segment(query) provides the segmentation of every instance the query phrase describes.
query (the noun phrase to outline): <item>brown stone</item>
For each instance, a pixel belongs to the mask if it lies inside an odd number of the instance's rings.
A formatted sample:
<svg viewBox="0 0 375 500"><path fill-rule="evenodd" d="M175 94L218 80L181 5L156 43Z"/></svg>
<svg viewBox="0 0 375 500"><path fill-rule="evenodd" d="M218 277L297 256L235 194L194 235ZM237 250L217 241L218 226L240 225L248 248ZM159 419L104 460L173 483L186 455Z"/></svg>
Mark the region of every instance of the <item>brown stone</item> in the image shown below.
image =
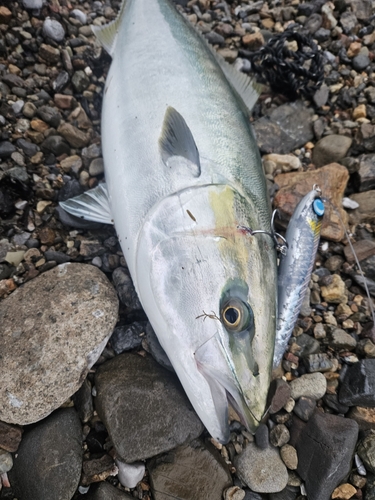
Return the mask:
<svg viewBox="0 0 375 500"><path fill-rule="evenodd" d="M59 134L64 137L71 147L76 148L81 148L87 145L90 139L89 135L83 132L76 127L68 123L64 123L59 126L58 131Z"/></svg>
<svg viewBox="0 0 375 500"><path fill-rule="evenodd" d="M375 254L375 242L371 240L362 240L352 244L355 254L360 262L361 261ZM350 246L348 245L344 248L344 252L347 262L351 263L355 262L355 257Z"/></svg>
<svg viewBox="0 0 375 500"><path fill-rule="evenodd" d="M0 448L7 451L12 453L16 452L21 441L22 435L22 429L16 426L10 425L4 422L0 421Z"/></svg>
<svg viewBox="0 0 375 500"><path fill-rule="evenodd" d="M195 440L193 443L176 448L169 453L173 460L152 459L148 464L150 475L151 490L155 500L164 500L172 498L188 499L221 499L223 490L232 485L232 480L227 465L216 449L211 445L204 446L200 440Z"/></svg>
<svg viewBox="0 0 375 500"><path fill-rule="evenodd" d="M275 195L274 204L274 208L278 209L282 221L286 226L286 221L290 218L299 202L312 188L314 184L319 185L322 190L322 196L330 201L325 204L325 212L322 225L321 236L326 239L333 241L341 241L345 235L340 217L346 226L348 218L346 211L341 208L342 204L342 200L349 177L348 172L346 168L336 163L332 163L319 169L305 172L294 172L282 174L275 177L275 183L279 185L280 189ZM331 202L335 208L332 207Z"/></svg>
<svg viewBox="0 0 375 500"><path fill-rule="evenodd" d="M361 193L357 193L350 196L350 198L358 203L359 207L352 212L351 218L356 221L362 223L371 223L375 221L375 190L371 190Z"/></svg>
<svg viewBox="0 0 375 500"><path fill-rule="evenodd" d="M375 430L375 408L371 408L356 406L351 408L347 416L357 422L360 430L361 431Z"/></svg>
<svg viewBox="0 0 375 500"><path fill-rule="evenodd" d="M32 129L38 132L42 133L46 131L49 127L49 125L42 120L40 119L33 119L30 124Z"/></svg>
<svg viewBox="0 0 375 500"><path fill-rule="evenodd" d="M259 32L251 34L247 34L242 37L242 41L243 43L246 47L247 48L251 50L257 50L264 45L264 40L263 35Z"/></svg>
<svg viewBox="0 0 375 500"><path fill-rule="evenodd" d="M344 281L343 281L339 275L335 274L332 277L332 281L329 285L321 287L321 294L323 298L326 302L333 303L338 303L338 304L347 302L347 293Z"/></svg>
<svg viewBox="0 0 375 500"><path fill-rule="evenodd" d="M349 47L347 51L347 55L349 58L353 58L354 56L358 55L362 47L362 46L361 42L352 42Z"/></svg>
<svg viewBox="0 0 375 500"><path fill-rule="evenodd" d="M39 232L39 237L42 244L51 245L52 245L55 239L56 235L54 230L48 227L44 227L46 228L42 228Z"/></svg>
<svg viewBox="0 0 375 500"><path fill-rule="evenodd" d="M0 24L8 24L10 21L12 17L12 13L8 8L4 6L0 6Z"/></svg>
<svg viewBox="0 0 375 500"><path fill-rule="evenodd" d="M348 483L344 483L337 487L333 492L331 498L334 500L334 499L341 500L348 500L352 498L356 493L357 491L355 487Z"/></svg>
<svg viewBox="0 0 375 500"><path fill-rule="evenodd" d="M117 319L118 309L118 299L116 293L106 277L98 268L85 264L61 264L29 281L0 303L0 322L1 326L0 347L0 419L6 422L24 425L35 422L45 417L61 405L78 390L91 367L96 361L112 332Z"/></svg>
<svg viewBox="0 0 375 500"><path fill-rule="evenodd" d="M39 54L41 58L52 64L56 64L60 59L60 53L59 49L58 49L46 44L41 44L39 50Z"/></svg>
<svg viewBox="0 0 375 500"><path fill-rule="evenodd" d="M113 458L107 454L102 457L97 459L93 459L87 460L83 462L83 474L81 478L82 485L88 485L95 482L104 481L108 477L112 475L117 475L117 470Z"/></svg>
<svg viewBox="0 0 375 500"><path fill-rule="evenodd" d="M74 103L76 102L74 97L70 95L59 94L55 94L54 97L54 101L57 107L61 109L70 109L72 108Z"/></svg>

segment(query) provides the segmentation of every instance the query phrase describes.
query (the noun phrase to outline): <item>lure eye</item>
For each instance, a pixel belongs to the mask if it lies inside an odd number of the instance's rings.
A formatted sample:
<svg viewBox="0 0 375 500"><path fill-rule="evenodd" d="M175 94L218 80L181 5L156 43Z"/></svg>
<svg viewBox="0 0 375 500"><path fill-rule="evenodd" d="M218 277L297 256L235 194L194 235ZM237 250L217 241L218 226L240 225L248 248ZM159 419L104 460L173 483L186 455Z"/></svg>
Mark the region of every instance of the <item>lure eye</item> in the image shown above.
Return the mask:
<svg viewBox="0 0 375 500"><path fill-rule="evenodd" d="M316 198L313 203L313 209L316 215L320 217L321 217L324 215L325 209L323 201L322 202L321 198Z"/></svg>
<svg viewBox="0 0 375 500"><path fill-rule="evenodd" d="M227 330L236 332L240 332L248 328L253 319L252 314L250 310L248 305L241 301L237 299L231 299L226 303L222 309L221 316L222 322Z"/></svg>

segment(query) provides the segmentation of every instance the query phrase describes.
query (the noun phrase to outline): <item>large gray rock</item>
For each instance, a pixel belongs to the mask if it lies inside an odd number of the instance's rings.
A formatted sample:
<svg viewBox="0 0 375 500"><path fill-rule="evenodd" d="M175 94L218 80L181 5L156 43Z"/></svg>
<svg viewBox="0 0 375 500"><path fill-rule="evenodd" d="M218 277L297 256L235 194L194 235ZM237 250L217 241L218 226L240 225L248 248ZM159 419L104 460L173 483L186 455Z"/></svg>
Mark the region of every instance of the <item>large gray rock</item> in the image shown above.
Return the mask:
<svg viewBox="0 0 375 500"><path fill-rule="evenodd" d="M113 486L107 482L103 481L96 485L91 486L89 492L85 498L88 500L134 500L134 497L124 492Z"/></svg>
<svg viewBox="0 0 375 500"><path fill-rule="evenodd" d="M226 464L218 452L211 445L206 446L198 439L189 444L181 446L170 452L167 456L151 460L148 465L150 476L151 488L154 500L169 500L173 498L181 500L190 500L194 499L205 500L222 500L223 490L232 485L231 475Z"/></svg>
<svg viewBox="0 0 375 500"><path fill-rule="evenodd" d="M340 403L350 406L354 406L375 407L375 359L363 359L349 367L346 370L343 377L339 394Z"/></svg>
<svg viewBox="0 0 375 500"><path fill-rule="evenodd" d="M294 103L288 103L281 106L272 111L269 117L262 117L254 123L254 129L258 145L261 151L265 153L271 153L286 154L303 145L314 138L312 123L313 110L306 107L300 100Z"/></svg>
<svg viewBox="0 0 375 500"><path fill-rule="evenodd" d="M265 449L261 449L254 443L249 443L241 454L235 457L234 464L237 470L237 475L249 488L255 492L264 493L274 493L282 491L286 487L288 480L288 476L287 469L280 457L278 449L271 446Z"/></svg>
<svg viewBox="0 0 375 500"><path fill-rule="evenodd" d="M24 434L21 444L15 457L13 469L9 473L10 482L18 500L71 500L78 486L81 474L82 462L82 431L79 419L74 409L59 409L42 422L39 423L29 431Z"/></svg>
<svg viewBox="0 0 375 500"><path fill-rule="evenodd" d="M329 500L335 487L343 481L351 470L351 464L358 436L358 424L352 420L330 414L324 414L317 409L300 433L295 445L298 455L298 466L297 471L305 483L307 494L309 500Z"/></svg>
<svg viewBox="0 0 375 500"><path fill-rule="evenodd" d="M362 156L360 160L360 165L358 173L356 175L356 181L360 192L367 191L371 189L374 189L375 185L375 154L368 154Z"/></svg>
<svg viewBox="0 0 375 500"><path fill-rule="evenodd" d="M324 137L318 141L316 145L313 150L313 162L316 167L322 167L329 164L334 162L338 162L345 157L352 143L352 139L348 137L341 135L332 134Z"/></svg>
<svg viewBox="0 0 375 500"><path fill-rule="evenodd" d="M118 301L115 291L104 274L94 266L75 263L60 265L28 282L0 303L0 322L1 326L0 347L0 419L8 423L27 424L35 422L45 417L57 408L79 389L91 367L99 357L117 321Z"/></svg>
<svg viewBox="0 0 375 500"><path fill-rule="evenodd" d="M137 460L148 458L171 449L197 437L202 433L204 427L192 408L176 376L163 368L150 357L144 358L138 355L124 353L103 364L96 373L95 381L97 391L96 408L100 417L106 426L114 446L120 458L125 462L131 463Z"/></svg>

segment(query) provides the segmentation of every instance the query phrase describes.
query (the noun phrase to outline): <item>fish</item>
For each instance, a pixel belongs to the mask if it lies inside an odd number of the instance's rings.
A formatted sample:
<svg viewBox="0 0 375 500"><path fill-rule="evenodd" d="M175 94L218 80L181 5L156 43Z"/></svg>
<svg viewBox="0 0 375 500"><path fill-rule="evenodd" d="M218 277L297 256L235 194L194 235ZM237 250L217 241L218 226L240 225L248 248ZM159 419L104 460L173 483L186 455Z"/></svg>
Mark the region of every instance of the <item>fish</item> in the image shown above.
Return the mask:
<svg viewBox="0 0 375 500"><path fill-rule="evenodd" d="M229 440L228 405L233 406L243 424L253 433L264 416L273 360L277 307L277 279L276 252L273 241L267 234L252 234L246 228L271 232L271 208L260 156L249 118L259 93L257 85L246 75L237 71L220 57L169 0L124 0L117 19L103 27L94 26L93 31L112 59L103 94L101 133L106 182L76 198L61 203L62 209L80 218L115 225L121 247L141 304L193 407L212 437L223 444Z"/></svg>
<svg viewBox="0 0 375 500"><path fill-rule="evenodd" d="M318 186L314 185L312 190L303 197L297 205L289 222L285 236L287 249L285 254L281 254L278 270L278 314L273 365L275 369L280 363L297 320L310 280L320 239L322 223L325 210L324 202L321 196L321 190Z"/></svg>

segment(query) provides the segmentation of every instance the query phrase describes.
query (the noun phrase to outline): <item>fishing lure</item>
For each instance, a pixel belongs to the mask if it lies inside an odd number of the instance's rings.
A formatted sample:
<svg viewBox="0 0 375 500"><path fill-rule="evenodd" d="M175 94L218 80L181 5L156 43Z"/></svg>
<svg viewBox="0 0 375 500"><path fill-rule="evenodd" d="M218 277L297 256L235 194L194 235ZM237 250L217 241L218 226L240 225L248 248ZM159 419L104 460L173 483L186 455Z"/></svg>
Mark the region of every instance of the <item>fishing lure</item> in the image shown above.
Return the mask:
<svg viewBox="0 0 375 500"><path fill-rule="evenodd" d="M319 242L322 222L325 210L324 203L321 197L321 189L315 184L312 189L298 204L292 216L287 229L285 239L288 247L286 252L281 254L278 272L278 311L275 347L273 362L274 367L278 366L286 348L302 305L306 290L309 283Z"/></svg>

